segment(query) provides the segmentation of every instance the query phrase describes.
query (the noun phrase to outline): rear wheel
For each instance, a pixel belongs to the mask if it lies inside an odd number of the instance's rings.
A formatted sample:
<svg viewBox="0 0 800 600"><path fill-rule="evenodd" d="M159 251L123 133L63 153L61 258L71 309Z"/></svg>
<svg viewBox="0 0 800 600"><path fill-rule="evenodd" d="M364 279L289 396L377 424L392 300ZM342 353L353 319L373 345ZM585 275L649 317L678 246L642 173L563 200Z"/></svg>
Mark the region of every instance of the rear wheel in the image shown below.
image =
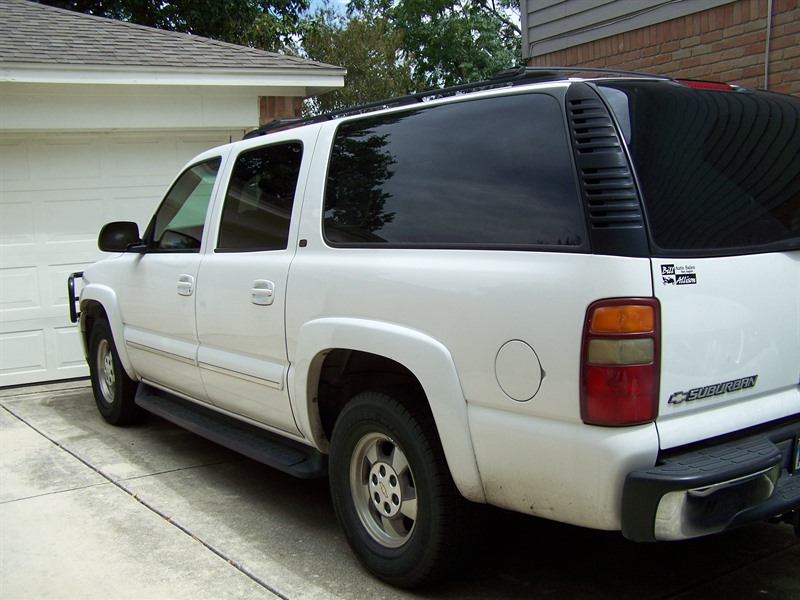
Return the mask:
<svg viewBox="0 0 800 600"><path fill-rule="evenodd" d="M147 412L134 403L134 399L137 387L137 383L129 377L123 368L117 352L109 324L105 319L96 321L91 331L89 346L89 366L94 397L99 411L106 421L114 425L126 425L141 422L146 418Z"/></svg>
<svg viewBox="0 0 800 600"><path fill-rule="evenodd" d="M368 392L357 395L344 409L337 422L332 436L330 462L330 486L337 517L352 548L367 569L383 580L400 587L412 587L431 582L447 574L459 562L466 528L462 526L467 503L456 489L449 473L432 419L426 408L415 403L413 397L400 390L386 392Z"/></svg>

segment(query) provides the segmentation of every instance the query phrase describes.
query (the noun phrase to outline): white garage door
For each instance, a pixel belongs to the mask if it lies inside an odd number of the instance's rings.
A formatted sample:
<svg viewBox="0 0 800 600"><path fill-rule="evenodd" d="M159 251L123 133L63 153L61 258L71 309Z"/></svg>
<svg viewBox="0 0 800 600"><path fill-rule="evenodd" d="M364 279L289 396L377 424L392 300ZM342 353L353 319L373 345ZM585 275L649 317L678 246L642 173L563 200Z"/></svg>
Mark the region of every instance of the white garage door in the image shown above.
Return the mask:
<svg viewBox="0 0 800 600"><path fill-rule="evenodd" d="M144 227L166 188L183 164L201 151L229 141L231 135L240 136L241 132L196 132L14 134L4 132L0 139L0 387L88 376L76 325L69 322L66 286L67 276L103 256L96 247L97 234L104 223L115 220L132 220Z"/></svg>

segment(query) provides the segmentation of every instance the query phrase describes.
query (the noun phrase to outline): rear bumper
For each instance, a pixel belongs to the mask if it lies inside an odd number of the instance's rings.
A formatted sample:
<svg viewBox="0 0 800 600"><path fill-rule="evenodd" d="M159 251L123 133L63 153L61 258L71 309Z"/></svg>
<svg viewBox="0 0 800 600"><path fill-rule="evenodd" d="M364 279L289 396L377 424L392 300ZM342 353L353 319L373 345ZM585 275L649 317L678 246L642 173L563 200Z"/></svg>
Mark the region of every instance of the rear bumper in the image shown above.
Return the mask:
<svg viewBox="0 0 800 600"><path fill-rule="evenodd" d="M800 508L800 474L796 465L800 418L795 418L756 434L680 453L670 453L661 457L654 468L629 472L624 485L622 508L622 530L625 537L637 541L654 541L686 539L719 532L743 524L781 515Z"/></svg>

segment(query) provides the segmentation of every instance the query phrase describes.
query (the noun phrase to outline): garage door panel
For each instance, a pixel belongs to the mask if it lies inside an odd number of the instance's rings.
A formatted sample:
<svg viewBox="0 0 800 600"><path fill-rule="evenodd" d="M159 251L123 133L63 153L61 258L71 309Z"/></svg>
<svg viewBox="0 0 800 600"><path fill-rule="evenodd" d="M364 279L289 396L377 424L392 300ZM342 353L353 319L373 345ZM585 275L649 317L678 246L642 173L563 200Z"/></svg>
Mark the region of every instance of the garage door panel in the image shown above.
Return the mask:
<svg viewBox="0 0 800 600"><path fill-rule="evenodd" d="M41 308L41 294L39 283L38 269L34 266L4 269L0 273L0 314L4 320L12 318L25 318L19 311L33 311ZM18 314L11 315L12 311Z"/></svg>
<svg viewBox="0 0 800 600"><path fill-rule="evenodd" d="M51 196L48 200L41 203L41 213L39 221L42 225L45 243L55 245L52 249L55 253L60 251L59 244L83 243L96 241L98 233L104 222L104 207L105 203L102 196L95 194L91 197L75 197L75 193L65 193L63 198L57 199Z"/></svg>
<svg viewBox="0 0 800 600"><path fill-rule="evenodd" d="M117 191L109 205L113 209L106 212L106 222L115 221L132 221L138 224L141 232L143 232L167 190L167 184L144 187L136 190L125 190ZM95 235L99 232L99 227Z"/></svg>
<svg viewBox="0 0 800 600"><path fill-rule="evenodd" d="M60 136L56 138L40 140L36 145L31 160L33 167L32 178L44 182L79 180L97 180L102 179L102 160L103 154L101 146L102 138L88 135Z"/></svg>
<svg viewBox="0 0 800 600"><path fill-rule="evenodd" d="M0 371L4 379L18 380L15 383L21 383L20 376L30 377L38 373L44 375L47 371L47 360L45 348L45 332L41 329L27 331L7 332L0 330L0 355L3 359Z"/></svg>
<svg viewBox="0 0 800 600"><path fill-rule="evenodd" d="M161 187L176 174L173 168L175 160L164 160L165 156L175 157L175 142L174 137L161 136L134 136L124 139L110 139L108 175L116 180L120 186L130 186L155 185Z"/></svg>
<svg viewBox="0 0 800 600"><path fill-rule="evenodd" d="M62 372L67 369L79 371L78 376L82 375L86 368L86 363L79 331L75 326L62 326L54 328L53 332L56 342L55 346L57 354L56 357L58 368Z"/></svg>
<svg viewBox="0 0 800 600"><path fill-rule="evenodd" d="M5 326L10 326L13 321L53 318L58 322L65 320L68 314L67 279L71 273L82 270L94 260L63 265L52 265L46 268L46 276L42 276L40 267L25 267L0 270L0 318Z"/></svg>
<svg viewBox="0 0 800 600"><path fill-rule="evenodd" d="M25 331L9 332L0 331L0 354L3 358L0 370L4 385L15 385L29 383L33 381L63 379L86 376L87 370L78 329L74 326L63 325L55 327L33 329ZM39 328L41 323L36 323L32 325Z"/></svg>
<svg viewBox="0 0 800 600"><path fill-rule="evenodd" d="M35 245L35 229L34 206L30 201L15 201L13 195L3 190L3 202L0 206L0 248L5 252L8 247L24 245L31 246Z"/></svg>
<svg viewBox="0 0 800 600"><path fill-rule="evenodd" d="M22 181L27 181L30 176L30 165L28 151L28 145L25 138L3 135L0 139L0 171L5 190L6 186Z"/></svg>

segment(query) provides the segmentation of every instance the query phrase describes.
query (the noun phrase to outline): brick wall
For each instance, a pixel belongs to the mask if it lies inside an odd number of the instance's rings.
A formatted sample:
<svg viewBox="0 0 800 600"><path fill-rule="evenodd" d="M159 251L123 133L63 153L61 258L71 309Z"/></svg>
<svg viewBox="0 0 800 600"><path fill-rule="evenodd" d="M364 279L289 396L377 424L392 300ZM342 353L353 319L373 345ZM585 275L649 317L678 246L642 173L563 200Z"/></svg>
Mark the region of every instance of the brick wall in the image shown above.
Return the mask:
<svg viewBox="0 0 800 600"><path fill-rule="evenodd" d="M296 97L259 97L259 125L263 125L276 119L293 118L302 116L302 98Z"/></svg>
<svg viewBox="0 0 800 600"><path fill-rule="evenodd" d="M529 59L530 66L588 66L631 70L689 78L740 84L749 87L767 88L773 91L800 95L800 0L773 0L768 70L768 85L764 86L768 0L739 0L713 9Z"/></svg>

